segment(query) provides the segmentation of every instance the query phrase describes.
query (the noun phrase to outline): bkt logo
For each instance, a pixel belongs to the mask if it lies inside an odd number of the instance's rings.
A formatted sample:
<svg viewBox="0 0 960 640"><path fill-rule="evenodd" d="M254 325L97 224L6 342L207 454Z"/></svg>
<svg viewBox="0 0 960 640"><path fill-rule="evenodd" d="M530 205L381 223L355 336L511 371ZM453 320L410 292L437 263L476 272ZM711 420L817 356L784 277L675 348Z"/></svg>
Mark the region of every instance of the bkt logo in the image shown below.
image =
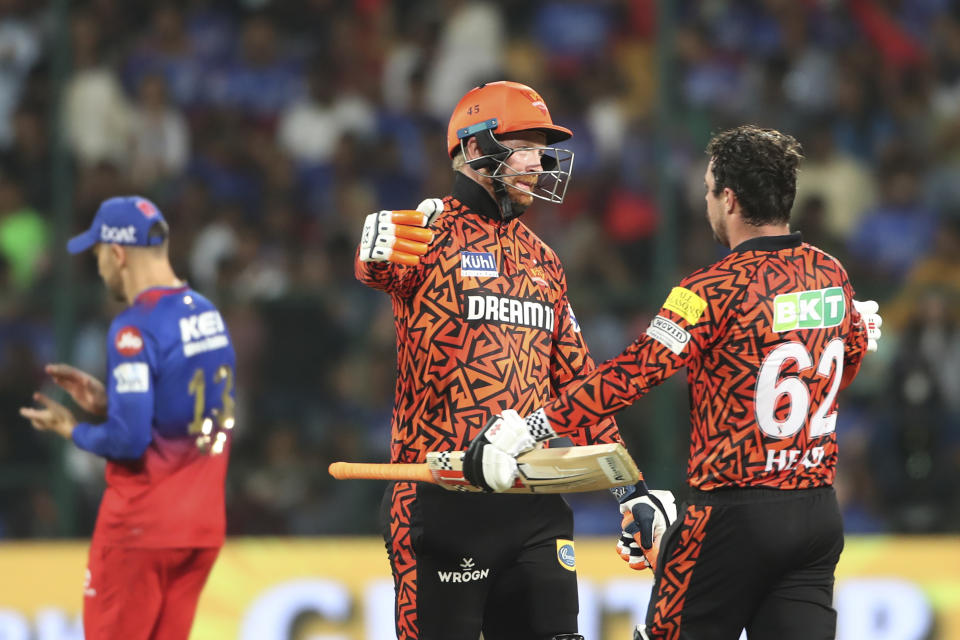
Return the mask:
<svg viewBox="0 0 960 640"><path fill-rule="evenodd" d="M136 242L136 228L132 225L124 227L114 227L103 224L101 227L100 240L104 243L131 244Z"/></svg>
<svg viewBox="0 0 960 640"><path fill-rule="evenodd" d="M799 329L810 329L831 327L839 325L845 316L845 300L842 287L833 287L824 289L804 291L779 295L774 298L774 316L773 331L781 332Z"/></svg>

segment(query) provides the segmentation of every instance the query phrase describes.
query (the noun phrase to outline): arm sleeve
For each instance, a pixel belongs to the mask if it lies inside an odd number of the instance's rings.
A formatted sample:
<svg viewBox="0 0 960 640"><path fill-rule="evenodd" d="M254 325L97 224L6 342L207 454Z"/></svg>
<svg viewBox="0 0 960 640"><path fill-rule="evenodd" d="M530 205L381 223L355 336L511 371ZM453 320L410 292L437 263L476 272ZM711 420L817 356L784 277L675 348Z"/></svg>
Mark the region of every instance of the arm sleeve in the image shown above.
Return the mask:
<svg viewBox="0 0 960 640"><path fill-rule="evenodd" d="M868 341L866 327L862 317L853 305L854 291L848 280L844 286L846 301L850 312L848 315L849 323L844 344L844 361L840 389L846 388L855 378L858 373L866 351Z"/></svg>
<svg viewBox="0 0 960 640"><path fill-rule="evenodd" d="M565 278L561 278L564 292L556 306L557 327L554 339L550 366L552 390L554 395L561 393L578 377L588 374L597 368L590 354L567 296ZM570 434L576 445L583 445L603 443L623 443L615 419L608 417L580 431Z"/></svg>
<svg viewBox="0 0 960 640"><path fill-rule="evenodd" d="M146 332L142 333L143 346L139 353L132 356L123 356L116 350L114 337L115 331L110 331L108 342L107 420L101 424L81 423L74 428L72 438L77 447L109 459L126 460L135 460L141 457L152 439L152 425L154 405L154 386L155 382L152 343Z"/></svg>
<svg viewBox="0 0 960 640"><path fill-rule="evenodd" d="M557 435L569 435L585 428L627 407L702 354L724 329L720 318L730 317L728 311L735 303L734 292L710 292L693 283L693 275L674 288L644 334L639 337L619 355L607 361L590 373L566 386L561 395L543 409Z"/></svg>

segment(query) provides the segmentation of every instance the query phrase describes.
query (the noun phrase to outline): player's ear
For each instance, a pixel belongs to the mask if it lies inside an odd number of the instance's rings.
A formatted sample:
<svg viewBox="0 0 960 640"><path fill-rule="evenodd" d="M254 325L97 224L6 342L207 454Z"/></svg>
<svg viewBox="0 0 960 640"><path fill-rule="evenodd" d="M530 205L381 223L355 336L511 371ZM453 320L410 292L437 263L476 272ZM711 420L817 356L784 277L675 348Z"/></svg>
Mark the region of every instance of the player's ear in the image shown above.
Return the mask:
<svg viewBox="0 0 960 640"><path fill-rule="evenodd" d="M118 267L126 265L127 252L123 246L116 244L109 244L106 245L111 253L114 262Z"/></svg>
<svg viewBox="0 0 960 640"><path fill-rule="evenodd" d="M476 136L470 136L463 145L465 149L465 157L468 161L479 157L483 155L480 149Z"/></svg>
<svg viewBox="0 0 960 640"><path fill-rule="evenodd" d="M737 197L735 192L728 187L725 187L723 191L724 207L725 213L732 214L737 204Z"/></svg>

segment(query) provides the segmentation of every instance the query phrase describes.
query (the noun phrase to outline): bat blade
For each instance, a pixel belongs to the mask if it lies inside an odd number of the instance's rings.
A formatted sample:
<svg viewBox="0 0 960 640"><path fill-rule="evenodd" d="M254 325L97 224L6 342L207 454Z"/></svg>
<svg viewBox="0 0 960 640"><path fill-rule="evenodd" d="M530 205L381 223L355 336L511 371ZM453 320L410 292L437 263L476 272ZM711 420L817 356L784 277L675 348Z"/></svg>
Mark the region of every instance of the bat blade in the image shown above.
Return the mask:
<svg viewBox="0 0 960 640"><path fill-rule="evenodd" d="M640 477L639 471L626 449L618 443L547 449L535 449L517 457L519 475L514 486L505 493L566 493L602 490L636 483ZM330 468L331 474L340 479L359 478L410 481L428 481L454 491L478 492L482 490L468 482L463 475L462 462L464 451L428 452L425 464L371 464L333 463Z"/></svg>

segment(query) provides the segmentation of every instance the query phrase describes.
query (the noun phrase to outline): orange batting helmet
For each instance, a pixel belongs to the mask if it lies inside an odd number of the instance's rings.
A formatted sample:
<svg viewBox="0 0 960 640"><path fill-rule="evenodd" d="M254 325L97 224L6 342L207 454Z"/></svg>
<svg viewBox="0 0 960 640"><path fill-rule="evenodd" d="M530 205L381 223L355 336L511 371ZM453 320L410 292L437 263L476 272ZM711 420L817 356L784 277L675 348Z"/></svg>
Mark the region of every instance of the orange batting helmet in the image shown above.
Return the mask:
<svg viewBox="0 0 960 640"><path fill-rule="evenodd" d="M547 107L541 96L527 85L510 81L498 81L483 84L470 90L459 102L455 108L448 124L447 141L448 152L451 159L461 145L461 141L483 130L491 130L498 135L527 130L539 130L546 134L547 144L554 144L569 138L573 135L569 129L554 124Z"/></svg>

